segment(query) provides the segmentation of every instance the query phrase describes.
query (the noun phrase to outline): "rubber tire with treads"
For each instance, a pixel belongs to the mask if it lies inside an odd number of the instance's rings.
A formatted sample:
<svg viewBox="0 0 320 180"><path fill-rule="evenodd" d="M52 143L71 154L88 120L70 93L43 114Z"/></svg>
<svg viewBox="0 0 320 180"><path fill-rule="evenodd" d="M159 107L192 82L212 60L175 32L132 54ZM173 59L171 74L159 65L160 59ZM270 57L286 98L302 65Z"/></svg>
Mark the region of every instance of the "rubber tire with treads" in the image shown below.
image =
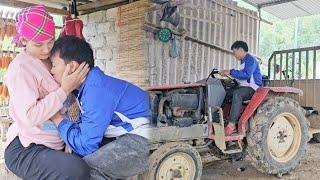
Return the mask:
<svg viewBox="0 0 320 180"><path fill-rule="evenodd" d="M306 153L306 149L308 140L309 140L308 133L309 122L306 120L304 111L297 102L292 99L284 97L275 97L268 100L261 105L258 109L256 114L250 121L250 128L247 139L248 143L248 155L251 157L253 166L261 172L269 174L275 174L279 176L288 173L300 165L300 162ZM268 135L269 128L273 122L274 118L278 115L284 113L289 113L295 116L300 124L301 134L301 140L300 145L295 155L289 160L287 162L281 163L274 159L269 151L267 139Z"/></svg>
<svg viewBox="0 0 320 180"><path fill-rule="evenodd" d="M161 164L168 157L176 153L185 153L191 157L195 166L196 171L195 172L195 176L193 180L200 180L202 173L202 164L201 157L197 150L196 150L191 146L185 143L179 142L171 142L160 146L158 149L153 152L149 158L149 167L148 171L143 174L142 177L143 180L157 180L156 175Z"/></svg>

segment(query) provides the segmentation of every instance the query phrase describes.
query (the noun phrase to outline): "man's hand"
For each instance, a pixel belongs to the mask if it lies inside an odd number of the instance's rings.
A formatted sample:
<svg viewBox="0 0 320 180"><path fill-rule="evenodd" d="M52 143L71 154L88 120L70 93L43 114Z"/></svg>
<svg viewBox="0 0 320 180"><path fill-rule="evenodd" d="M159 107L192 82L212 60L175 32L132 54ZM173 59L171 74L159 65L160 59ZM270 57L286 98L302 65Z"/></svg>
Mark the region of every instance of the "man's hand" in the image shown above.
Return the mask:
<svg viewBox="0 0 320 180"><path fill-rule="evenodd" d="M63 117L60 111L59 111L49 119L56 125L57 127L63 119Z"/></svg>
<svg viewBox="0 0 320 180"><path fill-rule="evenodd" d="M61 86L67 95L80 86L84 81L88 72L89 72L89 65L84 62L79 65L79 67L72 73L70 73L70 66L68 63L62 77L62 79Z"/></svg>
<svg viewBox="0 0 320 180"><path fill-rule="evenodd" d="M219 73L220 75L225 77L230 74L230 71L228 70L221 70Z"/></svg>

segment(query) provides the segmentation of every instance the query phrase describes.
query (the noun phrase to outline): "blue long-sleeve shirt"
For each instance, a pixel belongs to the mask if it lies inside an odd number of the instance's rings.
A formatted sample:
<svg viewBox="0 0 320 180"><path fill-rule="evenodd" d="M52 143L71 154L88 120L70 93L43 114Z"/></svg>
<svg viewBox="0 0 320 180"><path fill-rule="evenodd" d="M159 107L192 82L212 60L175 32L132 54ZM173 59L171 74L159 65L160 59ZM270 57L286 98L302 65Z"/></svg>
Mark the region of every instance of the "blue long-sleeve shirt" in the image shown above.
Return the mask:
<svg viewBox="0 0 320 180"><path fill-rule="evenodd" d="M256 58L250 54L248 52L243 59L241 61L241 66L240 70L232 69L230 71L230 75L235 78L240 82L240 85L253 87L251 88L256 89L262 85L262 76L260 71L260 67L258 62Z"/></svg>
<svg viewBox="0 0 320 180"><path fill-rule="evenodd" d="M110 126L122 128L128 132L134 130L133 124L139 124L139 122L127 122L122 120L115 112L118 112L122 114L133 121L139 121L139 119L135 120L134 119L142 117L149 118L149 109L148 96L146 92L134 85L125 81L114 78L103 73L98 67L94 67L89 72L85 81L81 86L79 91L78 98L80 105L82 111L76 124L67 119L63 119L61 123L58 126L59 133L64 142L71 147L73 151L82 156L85 156L92 153L98 149L106 131Z"/></svg>

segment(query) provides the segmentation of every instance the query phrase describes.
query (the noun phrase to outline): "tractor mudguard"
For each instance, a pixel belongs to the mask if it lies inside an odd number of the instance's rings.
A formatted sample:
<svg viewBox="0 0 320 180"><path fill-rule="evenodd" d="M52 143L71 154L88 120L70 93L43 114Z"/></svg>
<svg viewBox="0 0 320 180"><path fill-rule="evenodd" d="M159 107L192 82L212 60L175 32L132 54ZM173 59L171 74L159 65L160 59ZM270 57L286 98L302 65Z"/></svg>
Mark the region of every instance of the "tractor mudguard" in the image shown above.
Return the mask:
<svg viewBox="0 0 320 180"><path fill-rule="evenodd" d="M245 135L245 131L246 131L245 127L245 123L250 119L256 110L266 98L270 91L274 92L275 93L289 93L296 94L300 96L303 96L303 91L299 89L291 87L260 87L262 88L258 88L252 97L249 104L247 106L244 111L239 120L238 126L238 130L240 134Z"/></svg>

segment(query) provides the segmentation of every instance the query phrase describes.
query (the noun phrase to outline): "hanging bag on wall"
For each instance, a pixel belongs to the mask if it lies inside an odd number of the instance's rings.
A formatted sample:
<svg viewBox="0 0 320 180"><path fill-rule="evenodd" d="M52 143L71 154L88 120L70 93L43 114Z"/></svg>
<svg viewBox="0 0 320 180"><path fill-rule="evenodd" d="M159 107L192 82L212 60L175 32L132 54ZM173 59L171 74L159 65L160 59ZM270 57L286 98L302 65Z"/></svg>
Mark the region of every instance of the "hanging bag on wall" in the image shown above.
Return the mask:
<svg viewBox="0 0 320 180"><path fill-rule="evenodd" d="M179 55L179 50L177 46L177 40L175 36L173 35L170 41L171 41L169 52L169 56L173 58L177 58Z"/></svg>

